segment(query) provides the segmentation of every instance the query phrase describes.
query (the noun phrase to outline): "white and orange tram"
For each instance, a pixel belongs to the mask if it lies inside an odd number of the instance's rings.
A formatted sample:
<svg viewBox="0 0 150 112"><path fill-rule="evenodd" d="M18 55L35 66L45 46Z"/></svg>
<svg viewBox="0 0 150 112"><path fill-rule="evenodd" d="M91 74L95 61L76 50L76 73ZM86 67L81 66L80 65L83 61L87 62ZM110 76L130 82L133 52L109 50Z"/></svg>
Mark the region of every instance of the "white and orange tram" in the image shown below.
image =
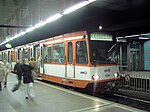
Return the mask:
<svg viewBox="0 0 150 112"><path fill-rule="evenodd" d="M82 31L78 32L74 32L61 35L42 40L17 47L3 51L1 51L1 58L8 58L9 62L11 62L13 68L16 61L17 59L22 60L26 58L30 59L31 57L35 57L38 67L38 71L41 75L42 80L45 80L73 87L82 88L92 89L99 90L107 90L110 88L114 88L116 83L119 79L119 66L115 64L114 60L112 57L113 53L109 52L114 43L112 36L107 34L97 32L93 32Z"/></svg>

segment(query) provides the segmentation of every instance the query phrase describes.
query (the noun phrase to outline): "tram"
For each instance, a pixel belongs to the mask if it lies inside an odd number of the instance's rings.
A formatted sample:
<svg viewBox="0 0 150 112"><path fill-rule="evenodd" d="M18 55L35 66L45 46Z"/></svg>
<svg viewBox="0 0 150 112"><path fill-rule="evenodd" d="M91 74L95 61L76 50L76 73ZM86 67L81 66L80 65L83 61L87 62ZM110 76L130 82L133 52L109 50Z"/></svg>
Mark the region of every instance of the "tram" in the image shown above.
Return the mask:
<svg viewBox="0 0 150 112"><path fill-rule="evenodd" d="M115 60L112 56L113 55L112 51L110 52L111 48L114 44L113 36L105 33L95 32L84 31L80 31L78 32L72 32L42 40L27 44L26 45L18 46L14 48L2 51L0 51L1 58L7 58L11 63L13 68L16 62L17 59L22 60L26 58L30 59L31 57L35 57L38 66L38 70L37 70L40 75L42 80L44 80L64 85L83 89L92 89L96 91L104 91L112 89L114 89L119 79L119 66L115 63L114 59Z"/></svg>

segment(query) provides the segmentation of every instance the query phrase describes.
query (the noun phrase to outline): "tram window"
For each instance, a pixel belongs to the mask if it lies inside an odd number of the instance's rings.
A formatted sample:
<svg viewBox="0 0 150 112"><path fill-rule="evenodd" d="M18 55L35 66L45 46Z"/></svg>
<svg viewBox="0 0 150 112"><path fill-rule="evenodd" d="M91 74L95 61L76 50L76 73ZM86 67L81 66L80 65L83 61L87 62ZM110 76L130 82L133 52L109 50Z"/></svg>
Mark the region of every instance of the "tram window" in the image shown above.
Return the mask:
<svg viewBox="0 0 150 112"><path fill-rule="evenodd" d="M11 52L11 62L15 61L13 59L13 54L14 54L12 50Z"/></svg>
<svg viewBox="0 0 150 112"><path fill-rule="evenodd" d="M18 60L22 61L21 60L20 54L21 50L19 48L16 53L17 59Z"/></svg>
<svg viewBox="0 0 150 112"><path fill-rule="evenodd" d="M8 51L8 62L11 62L11 51Z"/></svg>
<svg viewBox="0 0 150 112"><path fill-rule="evenodd" d="M48 62L48 47L44 47L44 62Z"/></svg>
<svg viewBox="0 0 150 112"><path fill-rule="evenodd" d="M6 51L4 54L4 59L7 59L8 57L8 55Z"/></svg>
<svg viewBox="0 0 150 112"><path fill-rule="evenodd" d="M44 53L45 57L44 58L44 62L51 62L52 61L51 52L51 47L45 47L44 49Z"/></svg>
<svg viewBox="0 0 150 112"><path fill-rule="evenodd" d="M43 64L43 47L41 45L40 50L41 58L40 65L42 68Z"/></svg>
<svg viewBox="0 0 150 112"><path fill-rule="evenodd" d="M42 46L40 47L41 51L41 57L43 54L43 47Z"/></svg>
<svg viewBox="0 0 150 112"><path fill-rule="evenodd" d="M87 46L86 48L86 42L84 41L78 41L80 42L76 42L76 63L81 64L87 64L87 48L86 50Z"/></svg>
<svg viewBox="0 0 150 112"><path fill-rule="evenodd" d="M33 57L32 51L33 52L31 47L30 52L30 57Z"/></svg>
<svg viewBox="0 0 150 112"><path fill-rule="evenodd" d="M19 60L19 54L18 49L15 53L16 57L17 60L15 61Z"/></svg>
<svg viewBox="0 0 150 112"><path fill-rule="evenodd" d="M30 57L30 54L29 49L24 49L23 52L23 59L28 58L26 59L30 59L29 55Z"/></svg>
<svg viewBox="0 0 150 112"><path fill-rule="evenodd" d="M2 53L0 53L0 60L2 60Z"/></svg>
<svg viewBox="0 0 150 112"><path fill-rule="evenodd" d="M63 43L61 44L57 44L53 46L53 52L54 58L53 56L53 61L59 63L64 63L64 44Z"/></svg>
<svg viewBox="0 0 150 112"><path fill-rule="evenodd" d="M29 47L28 52L28 57L30 60L32 56L31 55L31 49Z"/></svg>
<svg viewBox="0 0 150 112"><path fill-rule="evenodd" d="M70 41L68 44L68 63L71 64L72 62L72 43Z"/></svg>
<svg viewBox="0 0 150 112"><path fill-rule="evenodd" d="M20 48L18 51L18 59L22 61L23 61L22 52L23 52Z"/></svg>

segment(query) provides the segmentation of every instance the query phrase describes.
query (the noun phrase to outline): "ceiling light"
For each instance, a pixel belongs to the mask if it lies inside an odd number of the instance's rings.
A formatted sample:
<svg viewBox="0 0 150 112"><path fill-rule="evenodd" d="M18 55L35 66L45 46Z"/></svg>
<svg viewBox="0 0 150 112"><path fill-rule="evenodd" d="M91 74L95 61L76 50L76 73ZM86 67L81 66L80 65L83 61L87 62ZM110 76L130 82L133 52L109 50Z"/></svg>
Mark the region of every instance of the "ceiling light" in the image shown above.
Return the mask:
<svg viewBox="0 0 150 112"><path fill-rule="evenodd" d="M83 1L85 2L82 2L69 8L63 11L65 12L61 13L65 15L66 14L68 14L86 5L90 3L87 1Z"/></svg>
<svg viewBox="0 0 150 112"><path fill-rule="evenodd" d="M99 30L102 30L102 26L99 26Z"/></svg>
<svg viewBox="0 0 150 112"><path fill-rule="evenodd" d="M150 39L150 38L143 37L139 37L139 39Z"/></svg>
<svg viewBox="0 0 150 112"><path fill-rule="evenodd" d="M59 13L57 14L56 14L52 16L47 19L46 18L46 23L48 23L58 19L63 16L63 15Z"/></svg>

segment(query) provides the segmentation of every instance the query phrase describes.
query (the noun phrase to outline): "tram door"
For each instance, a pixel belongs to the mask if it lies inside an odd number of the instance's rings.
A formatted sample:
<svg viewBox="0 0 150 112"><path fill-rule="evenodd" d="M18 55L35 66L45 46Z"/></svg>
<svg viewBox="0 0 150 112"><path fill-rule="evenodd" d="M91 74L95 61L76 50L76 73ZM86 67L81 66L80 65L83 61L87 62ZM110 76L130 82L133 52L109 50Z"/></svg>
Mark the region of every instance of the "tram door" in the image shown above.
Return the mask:
<svg viewBox="0 0 150 112"><path fill-rule="evenodd" d="M18 49L17 54L17 61L19 59L22 63L23 61L23 48L19 48L21 49Z"/></svg>
<svg viewBox="0 0 150 112"><path fill-rule="evenodd" d="M30 48L30 55L29 53L30 58L33 57L34 57L34 47L32 45Z"/></svg>
<svg viewBox="0 0 150 112"><path fill-rule="evenodd" d="M74 68L75 70L75 65L73 59L73 46L72 42L68 42L67 54L67 58L68 62L67 60L66 70L67 72L66 73L66 77L73 78L75 77Z"/></svg>
<svg viewBox="0 0 150 112"><path fill-rule="evenodd" d="M44 49L43 44L40 44L40 60L39 58L40 62L40 73L44 74Z"/></svg>
<svg viewBox="0 0 150 112"><path fill-rule="evenodd" d="M35 46L34 50L35 48L34 52L35 50L35 57L36 59L38 72L43 73L44 73L44 68L43 55L43 45L39 45Z"/></svg>

